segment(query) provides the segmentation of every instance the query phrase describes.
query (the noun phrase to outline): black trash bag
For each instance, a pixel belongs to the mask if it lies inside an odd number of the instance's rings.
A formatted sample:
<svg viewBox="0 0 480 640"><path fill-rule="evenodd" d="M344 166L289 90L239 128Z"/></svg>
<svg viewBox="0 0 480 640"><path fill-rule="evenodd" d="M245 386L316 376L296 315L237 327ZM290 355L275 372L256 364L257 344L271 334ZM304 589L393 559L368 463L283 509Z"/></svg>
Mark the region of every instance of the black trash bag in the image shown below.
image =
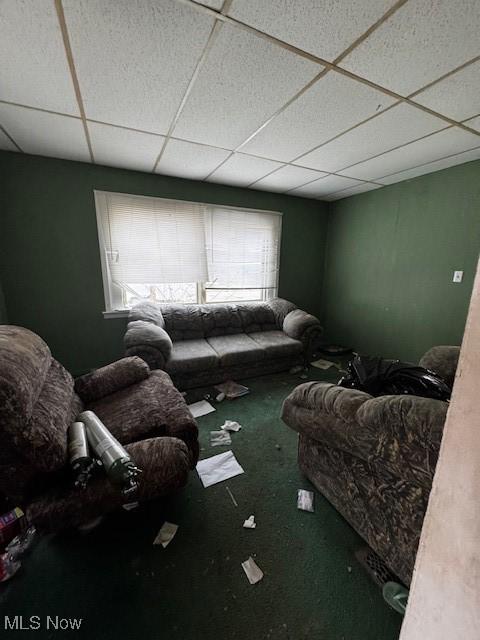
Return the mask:
<svg viewBox="0 0 480 640"><path fill-rule="evenodd" d="M395 360L389 360L378 357L356 355L348 364L348 373L339 381L339 385L348 388L354 388L368 393L373 396L406 394L448 401L450 400L451 390L442 378L432 371L416 365Z"/></svg>

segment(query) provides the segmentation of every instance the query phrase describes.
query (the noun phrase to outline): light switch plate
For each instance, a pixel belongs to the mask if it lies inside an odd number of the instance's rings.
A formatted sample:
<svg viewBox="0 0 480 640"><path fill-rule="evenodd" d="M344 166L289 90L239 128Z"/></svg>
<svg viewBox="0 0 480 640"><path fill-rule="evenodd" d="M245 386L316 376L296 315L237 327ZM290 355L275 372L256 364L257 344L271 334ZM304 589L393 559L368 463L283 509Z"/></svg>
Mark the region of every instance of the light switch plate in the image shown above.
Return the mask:
<svg viewBox="0 0 480 640"><path fill-rule="evenodd" d="M454 271L453 278L453 282L456 283L461 283L463 278L463 271L459 270L458 271Z"/></svg>

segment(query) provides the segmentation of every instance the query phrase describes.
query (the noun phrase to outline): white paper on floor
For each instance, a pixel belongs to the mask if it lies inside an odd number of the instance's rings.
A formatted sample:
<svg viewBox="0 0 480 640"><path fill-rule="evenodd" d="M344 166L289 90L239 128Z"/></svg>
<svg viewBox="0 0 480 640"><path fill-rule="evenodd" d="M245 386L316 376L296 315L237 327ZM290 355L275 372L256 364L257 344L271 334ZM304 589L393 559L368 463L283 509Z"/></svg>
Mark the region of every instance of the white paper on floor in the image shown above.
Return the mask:
<svg viewBox="0 0 480 640"><path fill-rule="evenodd" d="M175 535L178 529L178 525L169 522L165 522L160 529L153 543L155 545L161 545L165 548L171 541Z"/></svg>
<svg viewBox="0 0 480 640"><path fill-rule="evenodd" d="M258 583L263 578L264 574L253 559L250 556L246 561L242 563L242 567L251 585Z"/></svg>
<svg viewBox="0 0 480 640"><path fill-rule="evenodd" d="M253 529L256 528L256 524L254 519L254 515L250 515L249 518L244 521L243 526L245 528Z"/></svg>
<svg viewBox="0 0 480 640"><path fill-rule="evenodd" d="M313 502L314 500L314 496L313 492L302 489L298 490L297 503L297 507L298 509L310 512L314 512L314 506Z"/></svg>
<svg viewBox="0 0 480 640"><path fill-rule="evenodd" d="M139 506L139 502L133 502L129 503L126 503L122 504L122 508L127 511L133 510Z"/></svg>
<svg viewBox="0 0 480 640"><path fill-rule="evenodd" d="M200 417L208 414L217 410L206 400L202 400L191 404L187 406L194 418Z"/></svg>
<svg viewBox="0 0 480 640"><path fill-rule="evenodd" d="M226 431L210 431L210 442L211 446L226 446L231 445L232 442L230 434Z"/></svg>
<svg viewBox="0 0 480 640"><path fill-rule="evenodd" d="M335 363L327 360L321 359L319 359L315 361L310 363L312 366L321 369L325 370L328 369L333 366L337 368L339 366Z"/></svg>
<svg viewBox="0 0 480 640"><path fill-rule="evenodd" d="M244 471L236 459L232 451L229 451L201 460L197 464L196 469L205 488L233 477L244 473Z"/></svg>
<svg viewBox="0 0 480 640"><path fill-rule="evenodd" d="M226 420L225 422L220 428L225 431L238 432L242 427L238 422L229 420Z"/></svg>

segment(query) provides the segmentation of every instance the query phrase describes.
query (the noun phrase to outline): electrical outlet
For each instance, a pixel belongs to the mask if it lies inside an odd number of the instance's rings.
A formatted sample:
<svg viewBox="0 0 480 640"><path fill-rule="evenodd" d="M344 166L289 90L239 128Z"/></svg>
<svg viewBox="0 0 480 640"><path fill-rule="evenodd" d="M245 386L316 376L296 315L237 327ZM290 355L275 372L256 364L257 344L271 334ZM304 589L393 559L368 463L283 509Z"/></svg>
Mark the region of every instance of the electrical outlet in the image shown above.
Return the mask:
<svg viewBox="0 0 480 640"><path fill-rule="evenodd" d="M463 271L459 270L458 271L454 271L453 278L453 282L456 283L461 283L463 278Z"/></svg>

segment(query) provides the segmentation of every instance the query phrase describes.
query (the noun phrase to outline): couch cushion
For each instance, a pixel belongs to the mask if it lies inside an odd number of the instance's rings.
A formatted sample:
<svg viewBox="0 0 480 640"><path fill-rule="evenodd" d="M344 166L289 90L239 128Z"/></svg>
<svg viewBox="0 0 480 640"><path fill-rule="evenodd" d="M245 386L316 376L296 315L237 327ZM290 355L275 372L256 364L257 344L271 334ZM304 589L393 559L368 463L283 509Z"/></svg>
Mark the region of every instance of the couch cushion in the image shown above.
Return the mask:
<svg viewBox="0 0 480 640"><path fill-rule="evenodd" d="M219 356L221 365L226 366L256 361L265 358L266 352L260 345L251 338L245 334L239 333L240 334L209 337L207 340Z"/></svg>
<svg viewBox="0 0 480 640"><path fill-rule="evenodd" d="M286 356L299 354L303 351L303 346L301 342L286 335L283 331L276 330L274 331L266 331L250 333L248 335L264 349L265 349L268 357L286 357Z"/></svg>
<svg viewBox="0 0 480 640"><path fill-rule="evenodd" d="M174 374L213 369L219 365L219 359L217 354L205 339L195 339L193 340L185 340L174 342L170 358L166 364L166 370L170 373Z"/></svg>

